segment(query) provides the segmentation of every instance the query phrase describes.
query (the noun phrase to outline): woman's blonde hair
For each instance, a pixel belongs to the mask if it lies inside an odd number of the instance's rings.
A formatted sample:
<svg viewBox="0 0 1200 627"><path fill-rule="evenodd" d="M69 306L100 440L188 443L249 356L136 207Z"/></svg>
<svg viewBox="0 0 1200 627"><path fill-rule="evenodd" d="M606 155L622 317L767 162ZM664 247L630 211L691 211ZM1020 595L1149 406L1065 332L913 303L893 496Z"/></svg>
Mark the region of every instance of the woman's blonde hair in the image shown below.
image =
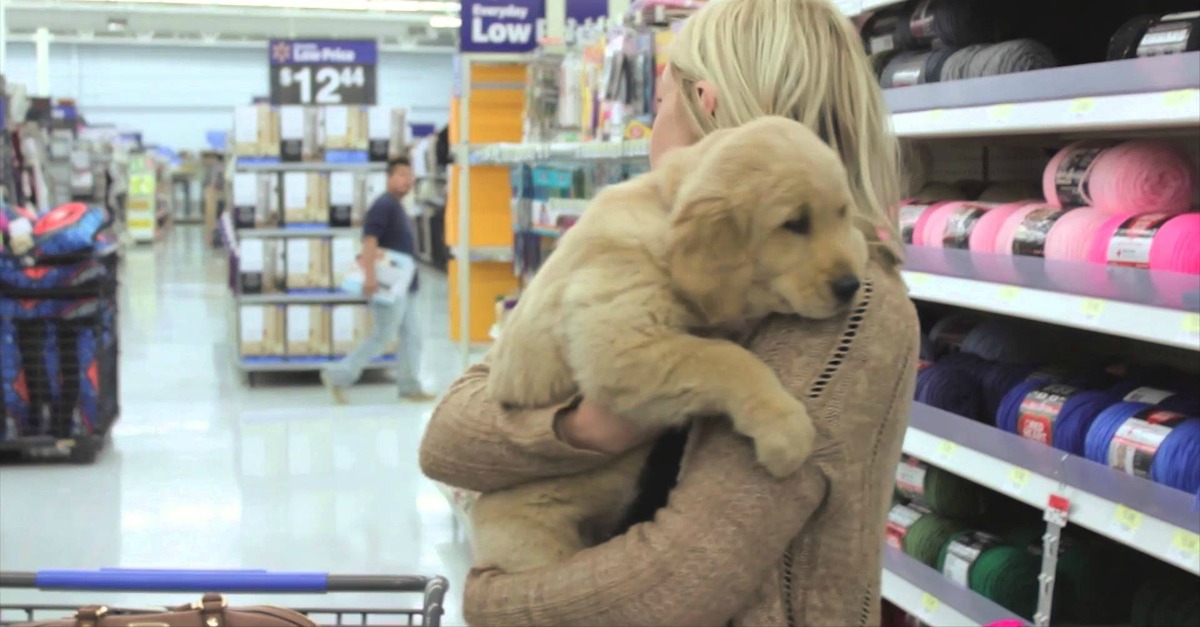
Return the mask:
<svg viewBox="0 0 1200 627"><path fill-rule="evenodd" d="M709 4L689 18L670 46L669 62L674 80L680 84L684 113L695 131L702 135L717 129L735 127L764 115L781 115L805 124L842 155L856 200L860 229L891 267L902 262L903 252L891 212L901 199L898 144L891 131L882 94L855 28L828 0L709 0ZM717 90L715 114L706 115L695 86L703 79Z"/></svg>

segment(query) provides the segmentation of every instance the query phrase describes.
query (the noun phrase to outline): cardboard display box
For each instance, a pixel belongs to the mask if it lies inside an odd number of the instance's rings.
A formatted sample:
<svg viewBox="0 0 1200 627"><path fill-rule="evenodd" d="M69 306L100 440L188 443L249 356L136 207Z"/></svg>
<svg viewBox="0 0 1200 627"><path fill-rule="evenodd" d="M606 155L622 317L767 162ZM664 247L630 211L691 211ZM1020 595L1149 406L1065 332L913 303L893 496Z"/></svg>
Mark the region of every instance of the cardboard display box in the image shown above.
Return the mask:
<svg viewBox="0 0 1200 627"><path fill-rule="evenodd" d="M287 357L324 357L329 355L331 351L330 328L330 305L299 305L293 304L287 306Z"/></svg>
<svg viewBox="0 0 1200 627"><path fill-rule="evenodd" d="M240 172L235 174L232 183L234 222L236 228L256 228L275 227L280 224L279 185L279 176L274 173L258 173Z"/></svg>
<svg viewBox="0 0 1200 627"><path fill-rule="evenodd" d="M282 205L285 224L328 224L329 208L329 175L325 173L307 172L284 172L282 176Z"/></svg>
<svg viewBox="0 0 1200 627"><path fill-rule="evenodd" d="M291 290L312 290L329 289L333 287L332 278L329 239L316 237L297 237L286 240L286 289Z"/></svg>
<svg viewBox="0 0 1200 627"><path fill-rule="evenodd" d="M285 307L281 305L241 305L239 310L240 324L240 335L239 342L241 357L282 357L285 353Z"/></svg>
<svg viewBox="0 0 1200 627"><path fill-rule="evenodd" d="M339 304L332 307L331 328L332 350L331 354L335 357L344 357L364 340L371 331L371 322L369 308L362 304Z"/></svg>
<svg viewBox="0 0 1200 627"><path fill-rule="evenodd" d="M353 150L366 151L368 147L368 116L367 107L361 106L326 106L324 110L325 150Z"/></svg>
<svg viewBox="0 0 1200 627"><path fill-rule="evenodd" d="M278 110L268 104L255 104L235 107L235 114L233 140L235 156L251 156L278 157L280 153L280 122Z"/></svg>

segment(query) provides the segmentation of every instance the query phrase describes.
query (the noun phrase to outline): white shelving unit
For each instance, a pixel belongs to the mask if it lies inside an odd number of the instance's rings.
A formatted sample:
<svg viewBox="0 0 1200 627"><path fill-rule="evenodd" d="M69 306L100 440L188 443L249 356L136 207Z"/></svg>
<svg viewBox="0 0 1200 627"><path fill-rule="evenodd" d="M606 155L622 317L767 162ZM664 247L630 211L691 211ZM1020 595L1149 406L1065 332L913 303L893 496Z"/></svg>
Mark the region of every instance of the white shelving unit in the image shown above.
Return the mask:
<svg viewBox="0 0 1200 627"><path fill-rule="evenodd" d="M367 304L367 300L361 296L331 289L326 291L316 290L292 291L285 293L244 294L238 288L234 294L234 321L235 345L241 334L241 317L236 313L242 305L280 305ZM230 212L226 212L221 221L227 246L236 253L239 249L239 241L249 239L281 239L355 237L361 234L361 227L326 227L305 225L292 227L243 228L235 229L230 218ZM235 368L249 376L257 373L276 372L317 372L337 358L313 356L244 358L235 350ZM231 164L234 172L335 172L346 171L361 172L386 170L386 163L286 162L262 163L240 161ZM394 356L377 360L366 366L367 370L385 369L395 365Z"/></svg>

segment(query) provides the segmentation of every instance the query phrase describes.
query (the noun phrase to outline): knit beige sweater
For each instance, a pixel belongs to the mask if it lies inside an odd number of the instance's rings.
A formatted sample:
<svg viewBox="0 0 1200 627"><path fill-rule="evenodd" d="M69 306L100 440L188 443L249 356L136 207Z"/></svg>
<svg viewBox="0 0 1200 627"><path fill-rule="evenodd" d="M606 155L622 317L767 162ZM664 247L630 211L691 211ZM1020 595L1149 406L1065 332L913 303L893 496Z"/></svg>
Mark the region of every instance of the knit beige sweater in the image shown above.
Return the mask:
<svg viewBox="0 0 1200 627"><path fill-rule="evenodd" d="M473 572L466 585L464 615L472 625L712 625L862 626L878 624L884 526L914 383L919 333L915 311L898 274L872 266L856 309L840 319L818 321L773 317L762 324L745 342L808 407L820 432L815 454L793 477L777 481L756 465L749 440L733 432L724 420L699 420L691 431L676 487L654 520L561 563L538 571L512 575L494 571ZM544 477L578 472L609 462L606 455L571 448L554 436L554 417L565 405L530 411L505 411L486 397L487 365L480 363L459 378L435 412L419 451L422 468L429 477L455 486L485 492Z"/></svg>

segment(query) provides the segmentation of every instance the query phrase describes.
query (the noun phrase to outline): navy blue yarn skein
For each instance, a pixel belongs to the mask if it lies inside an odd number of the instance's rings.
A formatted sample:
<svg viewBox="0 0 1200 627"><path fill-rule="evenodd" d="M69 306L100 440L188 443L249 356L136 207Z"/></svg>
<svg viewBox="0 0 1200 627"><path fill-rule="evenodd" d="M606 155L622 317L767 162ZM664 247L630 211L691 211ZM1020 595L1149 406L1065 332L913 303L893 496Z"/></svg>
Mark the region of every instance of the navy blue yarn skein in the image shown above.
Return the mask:
<svg viewBox="0 0 1200 627"><path fill-rule="evenodd" d="M980 377L980 383L983 393L985 415L994 421L1006 394L1012 389L1027 379L1033 372L1033 366L992 363L986 367Z"/></svg>
<svg viewBox="0 0 1200 627"><path fill-rule="evenodd" d="M917 401L979 422L983 416L982 392L976 379L968 372L949 364L938 362L920 371L917 376L915 395Z"/></svg>
<svg viewBox="0 0 1200 627"><path fill-rule="evenodd" d="M1041 346L1036 329L1031 326L993 317L975 325L963 339L961 350L975 355L987 360L1006 363L1025 364L1037 363L1043 360Z"/></svg>
<svg viewBox="0 0 1200 627"><path fill-rule="evenodd" d="M1053 448L1079 455L1084 455L1086 436L1092 424L1104 410L1113 404L1120 401L1120 397L1104 391L1085 391L1076 394L1066 401L1053 427Z"/></svg>

